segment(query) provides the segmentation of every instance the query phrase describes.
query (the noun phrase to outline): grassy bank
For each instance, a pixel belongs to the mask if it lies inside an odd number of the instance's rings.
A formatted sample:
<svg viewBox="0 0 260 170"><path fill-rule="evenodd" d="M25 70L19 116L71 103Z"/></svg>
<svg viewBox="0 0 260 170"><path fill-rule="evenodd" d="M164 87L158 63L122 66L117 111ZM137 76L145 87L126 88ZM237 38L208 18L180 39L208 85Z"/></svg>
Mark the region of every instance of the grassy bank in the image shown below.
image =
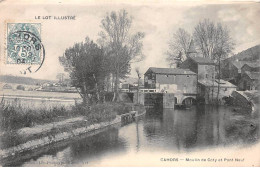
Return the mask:
<svg viewBox="0 0 260 170"><path fill-rule="evenodd" d="M101 104L97 104L90 107L85 107L81 105L74 106L69 110L63 107L56 107L48 109L30 109L32 108L25 109L20 106L21 105L15 106L1 104L0 109L1 114L0 117L0 125L2 131L10 131L19 129L25 127L31 127L36 125L54 122L73 117L80 116L85 116L87 120L92 121L90 122L96 123L104 121L108 121L114 119L116 115L120 115L128 112L136 108L129 105L122 103L105 103Z"/></svg>
<svg viewBox="0 0 260 170"><path fill-rule="evenodd" d="M4 105L0 105L0 112L2 113L0 116L1 131L12 131L25 127L31 127L39 124L43 124L53 122L72 117L82 114L82 113L78 111L80 110L77 108L70 110L65 109L64 107L47 109L38 109L36 110L28 108L29 109L25 109L19 106Z"/></svg>
<svg viewBox="0 0 260 170"><path fill-rule="evenodd" d="M226 136L228 136L231 141L236 141L241 138L242 142L254 142L258 140L260 136L259 129L260 116L259 107L259 103L256 107L256 110L252 113L248 112L245 108L244 110L240 108L236 109L233 113L233 114L227 122L225 128L226 132ZM236 110L241 109L238 111Z"/></svg>
<svg viewBox="0 0 260 170"><path fill-rule="evenodd" d="M1 104L0 109L1 109L0 122L1 132L0 147L1 149L10 147L18 145L25 142L33 139L40 138L52 135L63 132L70 131L76 128L89 126L97 123L111 121L115 119L116 115L120 115L128 112L132 110L137 110L140 112L144 110L144 108L138 105L119 103L114 103L105 103L93 105L90 107L85 107L81 105L77 105L68 110L68 109L62 107L58 108L44 109L25 109L19 106L15 106L5 105ZM66 123L66 121L77 117L82 119L74 122ZM56 126L62 122L64 122L62 125ZM29 133L21 133L21 131L27 132Z"/></svg>

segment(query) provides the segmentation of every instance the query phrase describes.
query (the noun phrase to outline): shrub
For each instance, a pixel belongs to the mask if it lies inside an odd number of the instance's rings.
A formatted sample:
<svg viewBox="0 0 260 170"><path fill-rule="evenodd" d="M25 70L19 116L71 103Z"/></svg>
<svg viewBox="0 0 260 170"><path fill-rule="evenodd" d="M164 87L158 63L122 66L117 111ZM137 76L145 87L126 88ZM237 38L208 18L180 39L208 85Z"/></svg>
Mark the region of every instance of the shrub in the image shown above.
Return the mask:
<svg viewBox="0 0 260 170"><path fill-rule="evenodd" d="M119 115L127 113L132 110L132 106L131 105L127 105L123 103L113 103L113 107L115 112Z"/></svg>
<svg viewBox="0 0 260 170"><path fill-rule="evenodd" d="M9 131L19 129L25 127L30 127L36 124L50 123L51 122L55 121L59 118L61 117L68 118L76 115L80 115L80 112L76 111L77 112L73 112L70 110L68 110L63 107L59 107L59 108L55 107L50 109L45 109L35 110L22 108L21 106L17 105L18 106L13 106L1 104L0 109L1 112L0 117L0 126L2 130Z"/></svg>
<svg viewBox="0 0 260 170"><path fill-rule="evenodd" d="M16 89L19 90L25 90L25 87L21 85L18 85Z"/></svg>
<svg viewBox="0 0 260 170"><path fill-rule="evenodd" d="M12 147L20 144L24 142L18 134L14 131L9 131L11 132L5 133L5 134L1 136L0 143L0 148L2 149Z"/></svg>
<svg viewBox="0 0 260 170"><path fill-rule="evenodd" d="M93 106L92 106L90 111L87 115L87 120L91 122L92 123L97 123L107 121L111 121L116 118L117 113L113 110L113 105L109 103L105 103L103 104L97 104Z"/></svg>
<svg viewBox="0 0 260 170"><path fill-rule="evenodd" d="M80 115L85 116L90 112L90 108L85 106L81 104L76 104L76 106L73 106L71 110L71 113L69 113L73 116L74 115Z"/></svg>
<svg viewBox="0 0 260 170"><path fill-rule="evenodd" d="M95 123L106 121L110 121L116 118L116 115L120 115L126 113L127 113L133 109L133 106L135 110L140 106L129 105L122 103L114 103L110 102L112 103L107 103L97 104L90 107L87 107L83 105L77 105L73 107L69 110L64 107L54 107L50 109L43 109L35 110L22 108L20 104L14 105L8 105L0 104L0 112L1 110L0 119L0 126L2 130L6 131L10 131L18 129L25 127L31 127L37 124L52 123L50 122L58 121L62 118L68 118L78 116L78 115L85 116L90 122Z"/></svg>

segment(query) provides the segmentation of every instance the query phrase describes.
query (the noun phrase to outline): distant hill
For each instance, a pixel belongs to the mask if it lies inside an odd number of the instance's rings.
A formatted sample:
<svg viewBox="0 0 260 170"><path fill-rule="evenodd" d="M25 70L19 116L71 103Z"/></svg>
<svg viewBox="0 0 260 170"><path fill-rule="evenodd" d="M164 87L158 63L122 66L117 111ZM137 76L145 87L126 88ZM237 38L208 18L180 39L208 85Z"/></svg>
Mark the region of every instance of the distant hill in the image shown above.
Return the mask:
<svg viewBox="0 0 260 170"><path fill-rule="evenodd" d="M10 75L0 75L0 82L5 83L23 84L26 85L33 85L40 84L48 82L53 82L53 83L57 81L49 80L36 79L27 77L14 76Z"/></svg>
<svg viewBox="0 0 260 170"><path fill-rule="evenodd" d="M0 75L0 82L5 83L22 84L27 85L31 85L42 84L48 82L52 83L56 83L58 81L52 80L35 79L34 78L24 77L8 75ZM132 84L139 82L137 78L129 77L127 78L123 80L121 80L121 82L127 84L127 83ZM140 79L140 84L143 84L144 79Z"/></svg>
<svg viewBox="0 0 260 170"><path fill-rule="evenodd" d="M256 61L260 59L260 43L259 45L249 48L248 49L241 52L237 54L232 56L233 57L228 58L228 60L233 61L237 60L240 61Z"/></svg>

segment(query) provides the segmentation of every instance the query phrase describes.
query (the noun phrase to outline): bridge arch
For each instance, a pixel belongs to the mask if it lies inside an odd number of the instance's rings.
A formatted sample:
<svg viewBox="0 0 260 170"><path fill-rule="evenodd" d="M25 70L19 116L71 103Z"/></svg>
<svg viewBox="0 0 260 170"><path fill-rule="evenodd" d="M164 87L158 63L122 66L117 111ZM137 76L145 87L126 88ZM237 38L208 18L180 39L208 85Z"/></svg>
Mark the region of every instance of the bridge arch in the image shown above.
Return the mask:
<svg viewBox="0 0 260 170"><path fill-rule="evenodd" d="M183 98L181 103L184 105L192 105L196 103L196 97L192 96L188 96Z"/></svg>

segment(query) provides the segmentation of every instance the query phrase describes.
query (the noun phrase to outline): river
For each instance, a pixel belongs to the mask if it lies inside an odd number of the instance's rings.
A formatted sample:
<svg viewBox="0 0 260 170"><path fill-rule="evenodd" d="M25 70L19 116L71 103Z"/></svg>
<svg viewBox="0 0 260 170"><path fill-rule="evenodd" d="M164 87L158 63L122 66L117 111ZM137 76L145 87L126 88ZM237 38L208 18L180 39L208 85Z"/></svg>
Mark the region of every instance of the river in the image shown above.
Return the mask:
<svg viewBox="0 0 260 170"><path fill-rule="evenodd" d="M259 135L259 124L251 121L250 116L233 115L232 108L222 106L220 107L205 106L195 107L187 110L159 109L160 110L149 109L144 116L137 118L134 122L124 125L116 127L112 127L94 136L78 139L65 144L45 148L44 152L35 153L25 159L19 159L14 162L11 161L3 166L97 166L101 163L106 166L113 165L115 161L128 159L129 154L134 157L130 159L137 159L145 153L152 154L156 152L178 153L191 153L198 150L205 150L210 148L227 147L237 145L244 145L242 146L252 145L258 141Z"/></svg>

